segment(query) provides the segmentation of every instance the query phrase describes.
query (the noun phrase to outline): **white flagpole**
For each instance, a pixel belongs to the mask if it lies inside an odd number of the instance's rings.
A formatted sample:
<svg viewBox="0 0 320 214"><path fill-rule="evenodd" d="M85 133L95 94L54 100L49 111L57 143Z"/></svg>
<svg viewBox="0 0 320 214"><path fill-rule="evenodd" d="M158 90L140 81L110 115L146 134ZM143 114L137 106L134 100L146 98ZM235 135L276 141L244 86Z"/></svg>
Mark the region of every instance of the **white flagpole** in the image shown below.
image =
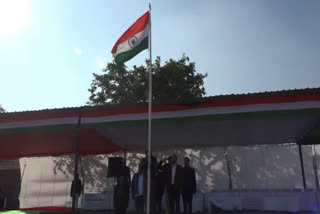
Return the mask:
<svg viewBox="0 0 320 214"><path fill-rule="evenodd" d="M151 181L151 123L152 117L151 119L152 107L152 60L151 41L151 5L149 2L149 35L148 44L150 61L149 62L149 89L148 108L148 164L147 183L147 214L150 214L150 199L151 193L150 195Z"/></svg>

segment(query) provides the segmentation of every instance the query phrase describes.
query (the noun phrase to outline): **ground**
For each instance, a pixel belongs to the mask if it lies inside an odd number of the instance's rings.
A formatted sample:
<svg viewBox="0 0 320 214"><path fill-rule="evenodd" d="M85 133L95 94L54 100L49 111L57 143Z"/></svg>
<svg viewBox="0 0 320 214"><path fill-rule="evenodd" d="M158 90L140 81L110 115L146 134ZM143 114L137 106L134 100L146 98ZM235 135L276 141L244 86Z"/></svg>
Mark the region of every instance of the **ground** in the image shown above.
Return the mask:
<svg viewBox="0 0 320 214"><path fill-rule="evenodd" d="M72 212L66 211L57 212L55 211L45 211L47 212L39 211L26 212L14 211L7 211L5 212L0 212L2 214L25 214L23 213L32 214L44 214L42 213L51 214L59 214L57 213L64 214L68 214ZM232 213L241 214L246 214L244 213L253 214L275 214L287 214L290 212L262 212L248 211L245 211L241 212L216 212L213 214L234 214ZM111 211L83 211L78 214L85 214L83 213L90 214L113 214L113 212ZM315 213L317 212L293 212L296 214L308 214ZM130 212L127 214L134 214L134 212ZM208 214L207 212L206 214Z"/></svg>

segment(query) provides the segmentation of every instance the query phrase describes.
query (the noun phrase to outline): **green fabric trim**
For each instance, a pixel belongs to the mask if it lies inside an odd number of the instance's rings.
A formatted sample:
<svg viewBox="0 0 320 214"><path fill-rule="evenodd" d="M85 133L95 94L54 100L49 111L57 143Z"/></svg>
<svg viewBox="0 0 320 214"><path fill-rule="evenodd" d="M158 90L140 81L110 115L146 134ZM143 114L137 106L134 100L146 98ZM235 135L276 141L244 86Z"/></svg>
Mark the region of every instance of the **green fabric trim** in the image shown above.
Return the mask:
<svg viewBox="0 0 320 214"><path fill-rule="evenodd" d="M259 117L263 118L279 116L287 117L288 116L294 116L315 115L320 116L320 109L311 109L307 110L294 110L278 111L258 112L226 114L212 115L195 116L191 117L173 118L157 119L152 119L152 126L167 124L192 123L197 123L211 121L236 120L234 119L253 119ZM127 121L107 122L91 124L84 124L83 127L101 128L104 127L120 127L143 126L147 126L149 120L137 120L133 121Z"/></svg>
<svg viewBox="0 0 320 214"><path fill-rule="evenodd" d="M196 116L190 117L176 118L152 119L152 126L167 124L192 123L197 123L211 121L233 120L238 119L253 119L259 117L263 118L281 116L281 117L296 116L306 116L310 115L315 116L320 116L320 109L305 109L301 110L296 110L274 111L260 112L240 113L230 114L210 115ZM125 121L107 122L88 124L82 124L80 128L93 128L116 127L124 127L143 126L147 126L149 120L136 120L132 121ZM77 124L69 124L67 125L55 125L43 126L24 128L20 128L8 129L0 130L0 134L9 134L17 132L43 131L52 130L75 129L79 128Z"/></svg>

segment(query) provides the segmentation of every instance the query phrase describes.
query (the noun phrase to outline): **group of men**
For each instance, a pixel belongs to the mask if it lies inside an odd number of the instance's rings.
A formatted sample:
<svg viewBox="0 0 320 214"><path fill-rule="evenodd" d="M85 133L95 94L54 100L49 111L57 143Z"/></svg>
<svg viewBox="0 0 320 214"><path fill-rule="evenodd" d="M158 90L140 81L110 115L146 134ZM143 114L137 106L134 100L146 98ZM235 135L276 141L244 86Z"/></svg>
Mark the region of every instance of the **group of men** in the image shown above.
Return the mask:
<svg viewBox="0 0 320 214"><path fill-rule="evenodd" d="M180 214L180 199L182 195L184 210L184 214L192 214L192 201L193 195L196 191L196 179L195 170L190 165L190 159L187 157L184 158L184 167L183 167L177 163L177 155L174 154L166 159L162 160L158 163L156 158L152 155L151 162L151 171L150 194L150 214L162 214L162 197L165 196L165 200L166 214ZM128 207L129 199L129 192L131 192L131 196L134 200L137 214L144 214L146 209L147 195L147 176L148 162L147 158L143 158L139 163L138 172L134 174L131 182L130 179L130 172L129 168L125 166L125 160L123 160L114 193L114 205L116 214L125 214Z"/></svg>

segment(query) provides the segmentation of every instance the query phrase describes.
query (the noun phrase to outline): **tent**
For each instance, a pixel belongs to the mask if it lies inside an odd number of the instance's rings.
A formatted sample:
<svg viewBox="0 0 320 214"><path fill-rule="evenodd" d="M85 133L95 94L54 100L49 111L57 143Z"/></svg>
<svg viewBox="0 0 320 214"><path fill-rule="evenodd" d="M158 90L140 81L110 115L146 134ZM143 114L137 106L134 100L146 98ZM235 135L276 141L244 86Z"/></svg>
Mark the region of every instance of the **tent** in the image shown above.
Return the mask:
<svg viewBox="0 0 320 214"><path fill-rule="evenodd" d="M296 142L305 143L317 141L317 131L312 129L317 129L320 116L320 88L239 95L233 95L209 97L189 102L153 106L153 117L152 143L153 149L159 149L177 147L225 146L234 145L254 145L277 144ZM147 142L147 105L135 105L133 106L88 106L76 108L69 108L34 111L4 113L0 114L0 158L5 159L13 159L22 157L43 156L56 156L74 153L78 128L80 131L80 155L105 154L123 150L130 151L145 150ZM307 133L313 136L307 138ZM306 138L303 142L302 137Z"/></svg>
<svg viewBox="0 0 320 214"><path fill-rule="evenodd" d="M217 96L185 101L178 101L166 104L154 104L152 112L152 149L156 150L186 147L190 148L197 147L219 146L226 147L234 145L241 146L295 143L306 144L313 144L319 142L320 94L320 88L310 89L293 90L247 94ZM4 113L0 114L0 159L15 159L23 157L44 156L56 156L77 153L83 155L108 154L119 151L142 151L146 149L147 141L147 105L142 104L138 105L125 105L87 106L75 108L68 108L33 111Z"/></svg>

